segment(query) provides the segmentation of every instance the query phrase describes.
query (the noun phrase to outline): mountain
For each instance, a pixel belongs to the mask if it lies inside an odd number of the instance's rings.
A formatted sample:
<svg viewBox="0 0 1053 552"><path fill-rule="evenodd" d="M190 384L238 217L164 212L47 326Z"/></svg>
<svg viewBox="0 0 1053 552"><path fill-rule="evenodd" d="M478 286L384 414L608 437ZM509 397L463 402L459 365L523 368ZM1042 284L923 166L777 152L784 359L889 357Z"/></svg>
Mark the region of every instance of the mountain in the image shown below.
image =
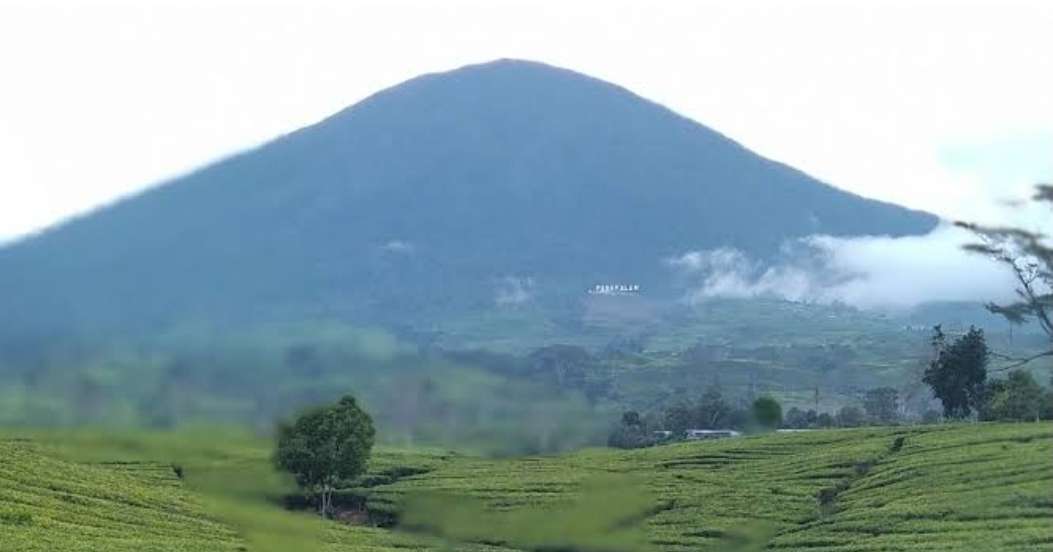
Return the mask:
<svg viewBox="0 0 1053 552"><path fill-rule="evenodd" d="M382 325L412 321L419 324L527 303L548 309L579 303L586 287L603 282L639 284L651 298L675 298L680 291L663 259L692 250L731 246L763 259L775 254L785 240L808 235L924 234L938 223L934 216L848 194L785 165L761 157L716 132L619 87L570 71L531 62L504 60L419 77L383 91L317 123L0 250L0 336L31 332L148 330L188 321L243 322L332 318Z"/></svg>

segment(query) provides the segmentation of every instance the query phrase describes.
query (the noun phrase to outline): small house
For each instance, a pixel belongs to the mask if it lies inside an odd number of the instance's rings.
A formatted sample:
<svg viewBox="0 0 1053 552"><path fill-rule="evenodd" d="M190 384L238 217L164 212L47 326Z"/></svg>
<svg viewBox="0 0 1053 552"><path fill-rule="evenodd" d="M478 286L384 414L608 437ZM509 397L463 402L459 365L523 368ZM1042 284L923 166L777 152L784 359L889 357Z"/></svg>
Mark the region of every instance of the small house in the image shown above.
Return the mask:
<svg viewBox="0 0 1053 552"><path fill-rule="evenodd" d="M698 429L688 429L685 433L685 438L688 440L698 440L717 439L737 437L741 435L741 433L737 431L728 429L714 430Z"/></svg>

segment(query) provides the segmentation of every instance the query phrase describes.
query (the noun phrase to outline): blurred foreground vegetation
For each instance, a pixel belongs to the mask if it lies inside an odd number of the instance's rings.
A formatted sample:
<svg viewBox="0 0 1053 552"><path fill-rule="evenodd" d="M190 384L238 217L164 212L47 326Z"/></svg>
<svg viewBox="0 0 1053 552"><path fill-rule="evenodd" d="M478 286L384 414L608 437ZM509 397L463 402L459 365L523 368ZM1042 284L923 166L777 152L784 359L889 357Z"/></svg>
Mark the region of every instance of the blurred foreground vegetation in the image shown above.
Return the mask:
<svg viewBox="0 0 1053 552"><path fill-rule="evenodd" d="M379 443L401 446L438 446L489 454L510 455L565 451L606 442L625 411L633 410L649 421L683 405L695 405L716 388L730 407L741 411L763 394L777 398L786 414L814 412L851 419L866 406L868 392L885 387L898 391L899 419L918 420L937 406L921 376L931 357L929 320L946 320L949 335L984 317L981 307L939 307L895 317L835 306L759 300L715 301L653 321L626 323L596 315L586 324L564 329L530 310L508 311L502 317L450 322L436 331L409 328L393 331L357 327L336 321L234 329L211 326L175 328L146 336L55 336L35 342L0 343L0 425L31 427L94 426L165 429L204 423L233 423L269 433L275 421L310 405L330 402L349 392L360 399L377 424ZM1011 337L997 319L990 319L987 334L992 350L1024 354L1047 345L1046 337L1018 328ZM1053 359L1046 358L1027 366L1040 384L1047 384Z"/></svg>
<svg viewBox="0 0 1053 552"><path fill-rule="evenodd" d="M337 492L338 522L285 509L299 504L294 486L270 470L270 442L235 430L186 430L178 432L7 431L0 440L0 550L178 550L182 551L271 550L529 550L656 551L780 549L845 551L866 550L1046 550L1053 541L1053 486L1053 423L971 424L819 431L688 443L630 451L591 449L560 456L490 459L433 449L376 449L367 473Z"/></svg>

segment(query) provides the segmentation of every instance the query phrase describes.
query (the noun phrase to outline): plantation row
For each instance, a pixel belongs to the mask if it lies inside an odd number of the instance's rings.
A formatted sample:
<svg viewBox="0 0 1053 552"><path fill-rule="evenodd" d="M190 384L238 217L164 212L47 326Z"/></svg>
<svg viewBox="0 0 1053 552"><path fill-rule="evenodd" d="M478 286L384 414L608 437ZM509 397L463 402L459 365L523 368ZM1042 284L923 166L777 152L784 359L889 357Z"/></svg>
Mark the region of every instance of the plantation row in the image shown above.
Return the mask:
<svg viewBox="0 0 1053 552"><path fill-rule="evenodd" d="M401 457L404 472L431 470L383 484L383 473L392 473L392 455L378 454L371 484L348 492L363 498L374 519L397 517L433 534L532 549L598 545L600 550L723 550L736 545L766 545L774 549L827 551L886 550L1048 550L1053 543L1053 423L1007 425L966 425L844 430L773 435L627 451L591 450L565 456L492 461L452 456ZM629 519L639 519L643 543L635 543L631 534L611 547L603 544L603 536ZM565 534L579 533L563 539L532 512L549 512L548 519L572 519L563 529ZM617 502L628 506L607 512L608 519L595 520L597 506ZM444 496L432 509L421 509L419 496ZM545 535L527 530L527 526L549 529ZM467 499L477 500L481 510L475 512ZM478 520L487 519L486 527L480 530Z"/></svg>
<svg viewBox="0 0 1053 552"><path fill-rule="evenodd" d="M183 487L170 466L148 463L92 465L59 460L45 453L38 444L18 440L0 440L0 551L37 551L178 552L231 551L241 549L240 540L231 529L207 517L201 508L198 499Z"/></svg>
<svg viewBox="0 0 1053 552"><path fill-rule="evenodd" d="M249 473L248 481L264 481L254 470L267 470L267 442L216 445L187 468L188 480L181 480L168 463L140 462L142 455L127 454L136 462L102 463L62 459L42 443L0 439L0 550L36 551L71 550L213 552L236 550L274 550L390 552L413 550L469 550L475 552L557 549L618 552L759 549L824 551L929 550L1049 550L1053 544L1053 423L981 424L838 430L766 435L632 450L592 449L568 455L494 460L439 451L377 450L356 486L338 493L338 523L280 510L264 493L226 509L217 508L212 495L200 493L204 465L224 480L234 473ZM119 461L117 450L100 455Z"/></svg>

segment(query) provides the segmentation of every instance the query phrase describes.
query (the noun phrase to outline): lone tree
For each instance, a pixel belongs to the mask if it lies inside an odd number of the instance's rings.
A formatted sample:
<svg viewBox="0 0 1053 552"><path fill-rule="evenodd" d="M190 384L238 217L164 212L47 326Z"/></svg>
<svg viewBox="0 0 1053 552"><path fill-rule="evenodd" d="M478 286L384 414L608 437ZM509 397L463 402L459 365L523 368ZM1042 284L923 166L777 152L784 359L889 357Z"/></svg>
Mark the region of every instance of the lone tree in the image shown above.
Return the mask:
<svg viewBox="0 0 1053 552"><path fill-rule="evenodd" d="M933 344L937 354L924 373L923 381L932 387L933 393L942 403L945 417L952 418L964 418L969 416L973 409L979 409L984 401L987 367L990 355L982 330L973 327L964 335L948 346L942 329L939 325L934 328Z"/></svg>
<svg viewBox="0 0 1053 552"><path fill-rule="evenodd" d="M775 398L766 395L755 400L752 407L754 417L758 424L766 428L773 429L778 427L782 422L782 408L779 402Z"/></svg>
<svg viewBox="0 0 1053 552"><path fill-rule="evenodd" d="M375 432L371 417L358 406L354 398L348 395L343 397L336 404L312 408L303 412L291 423L280 423L277 429L277 445L273 460L277 467L292 474L300 487L318 497L319 514L325 517L331 510L333 492L341 481L353 478L364 472L374 442Z"/></svg>
<svg viewBox="0 0 1053 552"><path fill-rule="evenodd" d="M980 243L966 244L966 250L986 255L1007 266L1015 276L1017 301L1007 304L988 303L987 309L1004 317L1011 323L1021 324L1034 319L1050 339L1050 346L1045 350L1031 356L1019 358L1002 357L1010 363L1001 367L997 371L1011 370L1040 358L1053 356L1053 246L1044 241L1049 237L1040 233L1012 227L991 227L965 222L956 222L958 226L974 232L980 239ZM1047 204L1053 209L1053 185L1037 185L1033 200Z"/></svg>

